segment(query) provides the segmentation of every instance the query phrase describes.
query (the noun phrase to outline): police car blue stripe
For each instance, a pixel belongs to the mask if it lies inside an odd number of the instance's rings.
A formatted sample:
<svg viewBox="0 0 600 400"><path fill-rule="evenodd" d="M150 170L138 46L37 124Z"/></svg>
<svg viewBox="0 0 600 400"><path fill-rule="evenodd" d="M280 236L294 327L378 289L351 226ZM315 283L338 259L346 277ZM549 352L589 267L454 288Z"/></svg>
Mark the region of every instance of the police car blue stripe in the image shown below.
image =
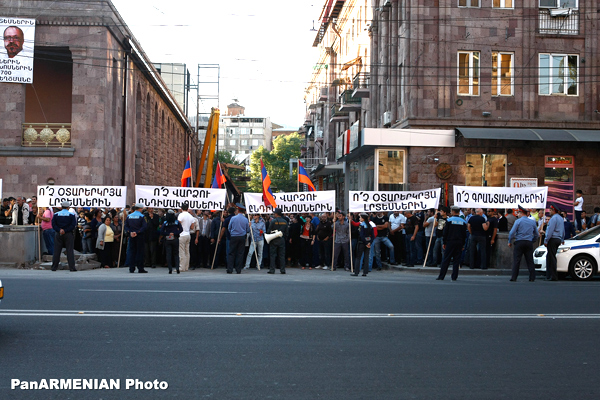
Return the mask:
<svg viewBox="0 0 600 400"><path fill-rule="evenodd" d="M600 247L600 243L593 243L595 244L590 244L577 246L573 246L572 245L571 250L575 250L592 248L596 248Z"/></svg>

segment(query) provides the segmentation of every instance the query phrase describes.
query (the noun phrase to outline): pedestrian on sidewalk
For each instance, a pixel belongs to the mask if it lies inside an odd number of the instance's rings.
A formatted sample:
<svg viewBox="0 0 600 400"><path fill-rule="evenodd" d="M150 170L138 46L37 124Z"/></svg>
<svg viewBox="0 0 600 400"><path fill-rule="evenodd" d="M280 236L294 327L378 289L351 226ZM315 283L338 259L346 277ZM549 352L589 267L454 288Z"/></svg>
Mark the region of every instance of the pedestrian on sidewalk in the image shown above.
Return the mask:
<svg viewBox="0 0 600 400"><path fill-rule="evenodd" d="M161 227L160 234L164 239L164 244L169 272L167 273L172 274L172 270L175 269L178 275L180 272L179 247L179 239L180 235L183 231L182 225L180 223L177 219L174 211L169 209L166 216L166 220Z"/></svg>
<svg viewBox="0 0 600 400"><path fill-rule="evenodd" d="M144 259L145 243L144 236L146 228L146 222L142 213L144 205L139 203L132 207L133 212L127 216L124 227L124 231L129 233L129 238L127 246L127 252L126 263L129 267L130 273L134 273L137 266L138 273L147 273L148 271L144 269Z"/></svg>

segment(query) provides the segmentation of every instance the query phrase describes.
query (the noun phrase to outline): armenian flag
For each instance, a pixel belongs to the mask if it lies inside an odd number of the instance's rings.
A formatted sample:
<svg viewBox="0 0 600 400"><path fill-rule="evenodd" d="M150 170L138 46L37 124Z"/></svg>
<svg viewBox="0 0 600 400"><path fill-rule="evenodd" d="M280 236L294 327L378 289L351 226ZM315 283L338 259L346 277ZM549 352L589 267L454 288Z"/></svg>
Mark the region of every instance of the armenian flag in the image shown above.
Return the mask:
<svg viewBox="0 0 600 400"><path fill-rule="evenodd" d="M190 159L189 154L183 171L181 179L181 187L191 187L192 185L192 173Z"/></svg>
<svg viewBox="0 0 600 400"><path fill-rule="evenodd" d="M263 200L266 206L272 206L274 209L277 205L271 189L271 181L265 166L264 166L262 158L261 161L262 184L263 192Z"/></svg>
<svg viewBox="0 0 600 400"><path fill-rule="evenodd" d="M212 188L220 189L225 183L227 179L226 178L223 174L221 169L220 166L220 162L217 162L217 166L214 178L211 187Z"/></svg>
<svg viewBox="0 0 600 400"><path fill-rule="evenodd" d="M299 183L303 183L307 185L310 193L311 190L312 191L316 191L316 188L310 179L309 175L300 161L298 161L298 177Z"/></svg>

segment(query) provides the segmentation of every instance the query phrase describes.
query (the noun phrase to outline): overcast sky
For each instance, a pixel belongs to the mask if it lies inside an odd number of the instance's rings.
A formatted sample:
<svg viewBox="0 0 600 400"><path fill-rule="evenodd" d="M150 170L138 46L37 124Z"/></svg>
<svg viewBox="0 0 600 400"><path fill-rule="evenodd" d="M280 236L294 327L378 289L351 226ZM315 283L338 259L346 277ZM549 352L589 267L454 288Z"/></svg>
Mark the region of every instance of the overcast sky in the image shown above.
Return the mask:
<svg viewBox="0 0 600 400"><path fill-rule="evenodd" d="M308 0L283 1L279 0L239 0L219 1L197 0L111 0L152 62L169 63L186 63L195 84L198 64L221 64L220 107L222 111L236 98L246 109L246 116L270 117L273 122L295 129L303 124L305 109L303 95L318 55L312 45L316 32L310 31L319 16L324 1ZM194 106L195 91L190 93L190 104ZM206 86L205 91L216 91Z"/></svg>

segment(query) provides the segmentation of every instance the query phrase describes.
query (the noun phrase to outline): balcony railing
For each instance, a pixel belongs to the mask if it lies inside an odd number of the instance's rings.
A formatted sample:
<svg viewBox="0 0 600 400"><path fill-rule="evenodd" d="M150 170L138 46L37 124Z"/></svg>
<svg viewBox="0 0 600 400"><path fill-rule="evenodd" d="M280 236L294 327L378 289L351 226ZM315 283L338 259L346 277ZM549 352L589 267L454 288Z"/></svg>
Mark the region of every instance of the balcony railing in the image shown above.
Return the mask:
<svg viewBox="0 0 600 400"><path fill-rule="evenodd" d="M562 10L560 9L539 9L539 33L542 34L569 35L579 35L579 10L569 9Z"/></svg>
<svg viewBox="0 0 600 400"><path fill-rule="evenodd" d="M71 147L71 123L26 123L22 125L22 146L27 147Z"/></svg>
<svg viewBox="0 0 600 400"><path fill-rule="evenodd" d="M334 104L333 106L332 104L330 118L341 117L348 117L349 114L348 111L341 110L341 105L339 104Z"/></svg>
<svg viewBox="0 0 600 400"><path fill-rule="evenodd" d="M353 90L360 89L368 89L369 84L370 74L365 72L361 72L354 76L353 81Z"/></svg>
<svg viewBox="0 0 600 400"><path fill-rule="evenodd" d="M349 104L361 104L361 99L359 98L353 98L352 95L353 94L353 90L346 90L341 93L341 94L339 98L342 105Z"/></svg>

